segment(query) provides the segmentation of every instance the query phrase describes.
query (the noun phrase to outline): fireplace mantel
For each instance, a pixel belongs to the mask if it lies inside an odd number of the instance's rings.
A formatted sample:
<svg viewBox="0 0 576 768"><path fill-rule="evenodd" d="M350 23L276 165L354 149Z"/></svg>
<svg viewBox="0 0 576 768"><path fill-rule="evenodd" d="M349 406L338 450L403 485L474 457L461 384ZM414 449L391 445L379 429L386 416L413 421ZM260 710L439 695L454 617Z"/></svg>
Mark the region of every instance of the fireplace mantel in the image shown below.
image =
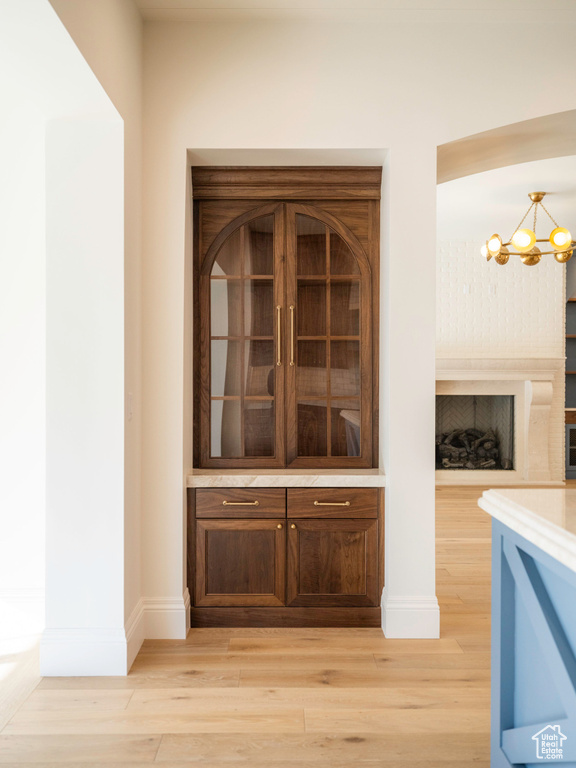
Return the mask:
<svg viewBox="0 0 576 768"><path fill-rule="evenodd" d="M478 357L472 358L443 356L436 359L436 394L444 395L513 395L515 399L515 470L436 470L436 480L439 485L558 485L564 483L564 371L565 359L561 357L505 357Z"/></svg>

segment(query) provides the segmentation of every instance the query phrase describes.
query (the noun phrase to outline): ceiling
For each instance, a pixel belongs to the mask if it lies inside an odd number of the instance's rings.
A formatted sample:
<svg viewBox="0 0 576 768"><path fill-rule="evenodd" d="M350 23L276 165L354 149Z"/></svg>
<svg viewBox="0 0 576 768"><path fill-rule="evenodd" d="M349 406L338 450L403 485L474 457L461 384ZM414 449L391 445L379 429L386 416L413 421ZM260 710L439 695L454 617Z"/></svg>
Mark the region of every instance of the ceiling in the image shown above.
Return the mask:
<svg viewBox="0 0 576 768"><path fill-rule="evenodd" d="M180 19L187 14L196 15L205 13L230 11L271 12L301 11L308 12L334 12L351 11L355 13L368 11L400 13L419 13L428 11L449 12L460 12L479 11L491 14L500 12L521 11L524 17L527 12L541 10L552 11L574 9L574 0L133 0L146 19Z"/></svg>
<svg viewBox="0 0 576 768"><path fill-rule="evenodd" d="M462 9L490 10L504 7L521 9L550 8L573 8L573 0L135 0L136 5L143 9L156 8L167 9L250 8L286 9L291 8L323 8L327 10L338 10L343 8L362 9L394 9L433 10Z"/></svg>
<svg viewBox="0 0 576 768"><path fill-rule="evenodd" d="M507 241L531 203L527 193L534 191L544 191L548 193L543 202L559 224L570 229L574 237L576 233L576 156L572 155L509 166L471 175L437 185L437 204L438 240L469 240L478 241L480 247L491 234L499 232ZM543 211L538 211L537 236L547 238L554 225ZM527 225L532 227L532 220Z"/></svg>

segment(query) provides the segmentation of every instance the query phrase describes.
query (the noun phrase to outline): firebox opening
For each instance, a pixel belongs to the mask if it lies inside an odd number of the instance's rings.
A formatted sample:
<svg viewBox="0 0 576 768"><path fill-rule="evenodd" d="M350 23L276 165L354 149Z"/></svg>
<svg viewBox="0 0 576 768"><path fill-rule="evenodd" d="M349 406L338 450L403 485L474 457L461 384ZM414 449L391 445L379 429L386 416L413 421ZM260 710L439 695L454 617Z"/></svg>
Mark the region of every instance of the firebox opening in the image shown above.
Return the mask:
<svg viewBox="0 0 576 768"><path fill-rule="evenodd" d="M436 395L436 468L442 470L514 470L513 462L514 442L514 397L510 395Z"/></svg>

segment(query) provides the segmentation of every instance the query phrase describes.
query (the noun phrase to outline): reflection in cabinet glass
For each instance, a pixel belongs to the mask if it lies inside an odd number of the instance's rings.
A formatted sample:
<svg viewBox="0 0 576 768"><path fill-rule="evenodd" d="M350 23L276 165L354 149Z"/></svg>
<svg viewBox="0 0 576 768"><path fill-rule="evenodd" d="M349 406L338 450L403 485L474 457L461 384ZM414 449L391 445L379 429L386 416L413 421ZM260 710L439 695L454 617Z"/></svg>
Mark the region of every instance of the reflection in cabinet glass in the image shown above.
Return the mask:
<svg viewBox="0 0 576 768"><path fill-rule="evenodd" d="M210 365L211 397L210 410L211 456L219 458L267 457L274 455L274 405L273 401L274 331L274 260L273 240L274 217L270 215L257 218L238 228L226 239L216 255L210 276Z"/></svg>
<svg viewBox="0 0 576 768"><path fill-rule="evenodd" d="M196 247L199 310L197 316L195 405L200 433L195 463L207 467L367 467L375 465L375 385L377 296L374 281L377 277L377 221L374 204L349 202L349 211L337 209L340 217L332 215L329 203L255 202L220 200L197 204L196 217L200 233Z"/></svg>
<svg viewBox="0 0 576 768"><path fill-rule="evenodd" d="M339 456L359 456L361 443L360 340L360 273L352 253L344 241L325 224L309 216L296 214L297 286L297 377L296 381L298 420L297 455L322 457Z"/></svg>

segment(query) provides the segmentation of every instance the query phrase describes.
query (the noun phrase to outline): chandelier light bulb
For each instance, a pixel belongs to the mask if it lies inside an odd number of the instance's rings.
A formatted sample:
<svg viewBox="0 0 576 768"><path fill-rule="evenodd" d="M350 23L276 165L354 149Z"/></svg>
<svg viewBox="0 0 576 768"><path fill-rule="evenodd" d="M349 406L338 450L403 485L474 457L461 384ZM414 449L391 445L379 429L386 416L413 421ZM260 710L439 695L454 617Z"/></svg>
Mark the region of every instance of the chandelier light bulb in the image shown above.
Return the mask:
<svg viewBox="0 0 576 768"><path fill-rule="evenodd" d="M529 229L520 229L516 231L512 237L512 243L517 250L521 253L528 253L534 247L536 240L535 233Z"/></svg>
<svg viewBox="0 0 576 768"><path fill-rule="evenodd" d="M557 227L551 232L549 240L552 246L556 250L562 250L566 247L570 245L572 239L571 234L566 228L561 227Z"/></svg>
<svg viewBox="0 0 576 768"><path fill-rule="evenodd" d="M494 233L487 243L487 250L491 256L495 256L499 253L502 246L502 240L500 236Z"/></svg>
<svg viewBox="0 0 576 768"><path fill-rule="evenodd" d="M488 250L487 244L486 244L481 247L481 255L488 260L489 262L492 257L492 255Z"/></svg>

